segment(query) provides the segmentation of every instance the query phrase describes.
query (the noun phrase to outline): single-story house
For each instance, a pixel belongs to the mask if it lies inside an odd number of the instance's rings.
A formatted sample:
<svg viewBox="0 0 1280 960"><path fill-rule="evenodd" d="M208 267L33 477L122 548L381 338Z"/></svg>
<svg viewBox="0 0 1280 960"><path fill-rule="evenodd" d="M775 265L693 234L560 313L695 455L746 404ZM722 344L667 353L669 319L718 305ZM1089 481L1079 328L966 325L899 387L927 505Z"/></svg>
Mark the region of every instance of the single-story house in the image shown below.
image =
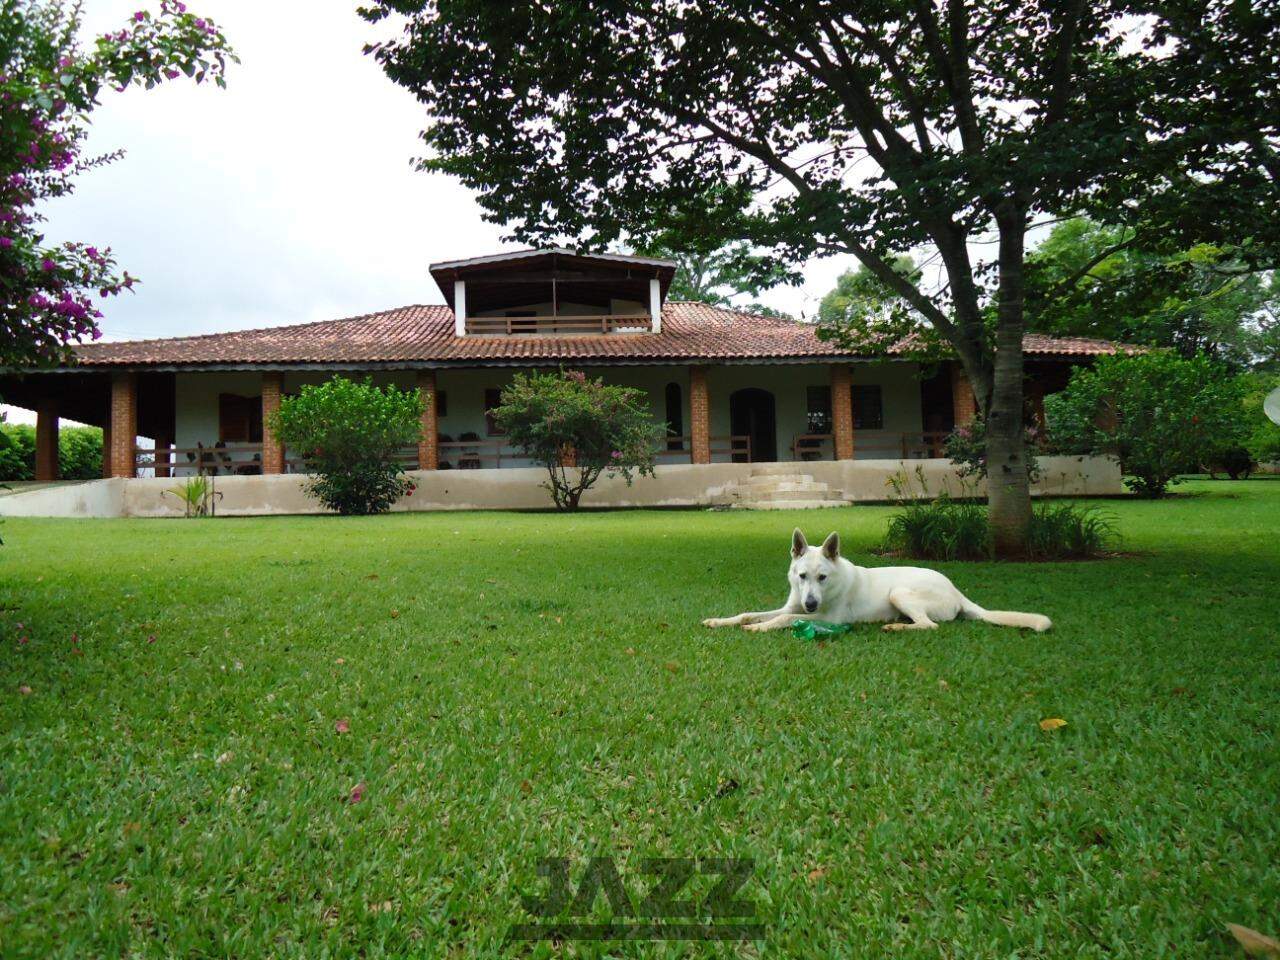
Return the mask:
<svg viewBox="0 0 1280 960"><path fill-rule="evenodd" d="M104 477L282 474L302 470L302 464L269 432L268 417L284 397L334 374L420 388L429 396L417 449L405 451L406 466L422 470L514 468L530 465L505 440L488 412L515 371L567 367L644 390L655 418L668 426L658 463L706 464L872 459L897 461L940 457L945 434L974 415L974 398L958 363L922 365L904 357L861 355L818 338L812 324L667 298L676 264L662 259L541 249L438 263L429 268L445 304L415 305L339 320L199 336L88 344L75 348L76 362L61 368L0 377L0 397L37 412L38 476L46 481L57 478L57 423L60 416L103 427L106 434ZM1029 407L1034 415L1044 394L1061 388L1072 366L1117 348L1105 341L1026 337Z"/></svg>

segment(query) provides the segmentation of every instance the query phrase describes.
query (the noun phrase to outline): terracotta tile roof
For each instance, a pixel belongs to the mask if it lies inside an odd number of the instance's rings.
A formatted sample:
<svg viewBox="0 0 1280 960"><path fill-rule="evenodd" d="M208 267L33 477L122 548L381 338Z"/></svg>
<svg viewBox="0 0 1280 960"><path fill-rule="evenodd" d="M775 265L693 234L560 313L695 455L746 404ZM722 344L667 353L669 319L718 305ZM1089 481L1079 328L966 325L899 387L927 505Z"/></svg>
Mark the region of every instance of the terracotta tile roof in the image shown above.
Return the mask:
<svg viewBox="0 0 1280 960"><path fill-rule="evenodd" d="M569 361L606 365L610 363L818 359L858 355L818 339L811 324L749 314L695 302L670 301L664 305L662 333L565 336L454 336L454 313L445 305L415 305L352 318L297 325L189 337L89 344L78 347L75 353L84 366L156 366L362 364L396 365L420 363L517 365ZM1106 341L1029 335L1025 341L1028 354L1051 356L1084 356L1116 352L1117 346Z"/></svg>

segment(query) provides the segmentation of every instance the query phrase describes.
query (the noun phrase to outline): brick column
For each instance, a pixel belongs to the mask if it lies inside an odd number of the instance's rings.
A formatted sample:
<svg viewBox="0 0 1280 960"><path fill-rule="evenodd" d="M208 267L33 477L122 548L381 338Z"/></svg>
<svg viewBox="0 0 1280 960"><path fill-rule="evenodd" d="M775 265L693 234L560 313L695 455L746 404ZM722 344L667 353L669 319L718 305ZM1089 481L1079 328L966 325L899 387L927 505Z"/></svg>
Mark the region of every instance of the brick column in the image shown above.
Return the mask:
<svg viewBox="0 0 1280 960"><path fill-rule="evenodd" d="M976 400L960 361L953 361L951 365L952 391L954 422L955 427L968 426L976 416Z"/></svg>
<svg viewBox="0 0 1280 960"><path fill-rule="evenodd" d="M270 426L271 417L279 410L283 388L283 374L278 371L267 371L262 374L261 398L263 422L262 459L262 471L264 475L280 474L284 472L284 463L285 453L283 444L274 436Z"/></svg>
<svg viewBox="0 0 1280 960"><path fill-rule="evenodd" d="M50 399L42 399L38 405L35 435L35 462L34 480L47 482L57 480L59 475L59 457L58 440L59 424L56 402Z"/></svg>
<svg viewBox="0 0 1280 960"><path fill-rule="evenodd" d="M110 457L110 476L114 478L133 478L136 473L137 401L137 375L130 372L120 372L112 374L110 401L110 445L104 452Z"/></svg>
<svg viewBox="0 0 1280 960"><path fill-rule="evenodd" d="M852 403L852 376L850 367L846 364L832 365L830 373L831 385L832 422L834 454L835 460L852 460L854 456L855 439L854 434L854 415Z"/></svg>
<svg viewBox="0 0 1280 960"><path fill-rule="evenodd" d="M109 402L103 428L102 460L101 475L102 479L109 479L112 475L111 438L112 434L110 405Z"/></svg>
<svg viewBox="0 0 1280 960"><path fill-rule="evenodd" d="M155 476L166 478L171 477L171 458L172 454L170 448L173 442L172 438L158 436L155 440Z"/></svg>
<svg viewBox="0 0 1280 960"><path fill-rule="evenodd" d="M437 390L435 370L422 370L417 373L417 386L424 402L424 407L421 417L421 427L418 445L418 470L438 470L439 454L438 442L439 436L438 408L436 398Z"/></svg>
<svg viewBox="0 0 1280 960"><path fill-rule="evenodd" d="M710 407L706 368L701 366L692 366L689 373L689 387L691 458L692 464L707 464L711 463L710 442Z"/></svg>

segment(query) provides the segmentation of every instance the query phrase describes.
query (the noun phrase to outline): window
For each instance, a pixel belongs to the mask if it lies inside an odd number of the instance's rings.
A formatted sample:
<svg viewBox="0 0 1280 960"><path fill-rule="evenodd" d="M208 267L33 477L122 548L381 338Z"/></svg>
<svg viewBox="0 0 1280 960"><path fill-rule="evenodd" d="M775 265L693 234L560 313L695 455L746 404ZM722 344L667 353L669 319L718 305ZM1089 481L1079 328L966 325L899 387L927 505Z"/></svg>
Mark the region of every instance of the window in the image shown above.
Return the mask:
<svg viewBox="0 0 1280 960"><path fill-rule="evenodd" d="M484 391L484 404L486 428L488 436L502 436L504 432L499 428L492 414L492 409L501 405L501 390L497 388L489 388Z"/></svg>
<svg viewBox="0 0 1280 960"><path fill-rule="evenodd" d="M262 404L261 397L246 397L224 393L219 395L219 440L228 443L261 443L263 438Z"/></svg>
<svg viewBox="0 0 1280 960"><path fill-rule="evenodd" d="M883 430L883 412L882 389L880 385L853 385L852 390L854 430Z"/></svg>
<svg viewBox="0 0 1280 960"><path fill-rule="evenodd" d="M831 390L829 386L808 386L807 391L807 432L811 434L830 434L832 430L832 409Z"/></svg>
<svg viewBox="0 0 1280 960"><path fill-rule="evenodd" d="M665 389L665 411L668 441L667 450L684 450L683 433L684 433L682 392L679 383L668 383Z"/></svg>

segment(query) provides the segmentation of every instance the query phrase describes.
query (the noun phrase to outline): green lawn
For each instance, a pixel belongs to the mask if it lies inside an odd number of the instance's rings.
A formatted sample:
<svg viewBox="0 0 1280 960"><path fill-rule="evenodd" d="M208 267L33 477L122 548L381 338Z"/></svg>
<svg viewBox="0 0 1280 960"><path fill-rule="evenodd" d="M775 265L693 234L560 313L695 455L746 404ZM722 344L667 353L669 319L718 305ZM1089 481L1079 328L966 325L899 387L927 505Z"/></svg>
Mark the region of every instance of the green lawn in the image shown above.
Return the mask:
<svg viewBox="0 0 1280 960"><path fill-rule="evenodd" d="M0 564L0 956L258 956L733 955L887 957L1240 957L1225 922L1280 932L1280 482L1195 482L1168 503L1103 502L1118 517L1129 558L1095 563L941 565L983 606L1049 613L1056 629L1043 637L969 622L926 633L886 634L869 627L824 647L775 634L703 630L700 618L773 605L782 598L789 531L799 522L813 539L837 527L856 561L881 537L888 509L867 506L808 513L417 514L387 517L185 521L6 521ZM575 873L597 852L633 865L643 856L755 858L748 887L768 934L753 945L502 943L545 855L572 856ZM1048 734L1037 723L1053 716L1069 724ZM366 784L363 803L344 802L357 782Z"/></svg>

